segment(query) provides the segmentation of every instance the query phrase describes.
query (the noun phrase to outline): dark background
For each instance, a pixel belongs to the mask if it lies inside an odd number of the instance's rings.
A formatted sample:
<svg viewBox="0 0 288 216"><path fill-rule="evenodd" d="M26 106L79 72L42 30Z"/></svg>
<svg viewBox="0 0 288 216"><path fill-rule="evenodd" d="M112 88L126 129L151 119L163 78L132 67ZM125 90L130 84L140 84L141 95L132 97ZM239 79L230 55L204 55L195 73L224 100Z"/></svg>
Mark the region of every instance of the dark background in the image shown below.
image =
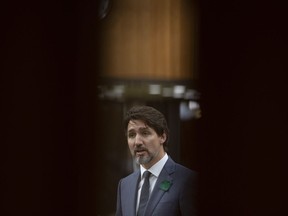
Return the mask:
<svg viewBox="0 0 288 216"><path fill-rule="evenodd" d="M103 182L96 171L105 172L105 165L102 159L105 152L105 141L101 135L105 118L99 111L99 102L95 98L97 90L97 61L100 57L97 48L97 1L87 1L7 2L1 7L1 34L4 38L1 42L2 60L1 69L1 215L89 215L95 215L103 210L100 199L105 193L102 186ZM200 20L199 69L202 112L202 117L197 128L198 158L197 166L200 173L200 207L201 215L284 215L287 176L285 158L287 139L287 107L286 103L287 69L287 42L285 7L278 2L252 1L214 1L204 0L199 3ZM187 144L186 160L192 153ZM187 143L191 141L187 136ZM191 165L195 163L191 158Z"/></svg>
<svg viewBox="0 0 288 216"><path fill-rule="evenodd" d="M284 160L286 152L285 148L287 143L287 60L287 33L285 27L284 6L277 2L259 1L201 1L200 6L202 13L200 44L200 79L203 95L203 123L199 133L201 134L201 163L202 177L200 194L202 199L201 209L202 215L285 215L285 198L287 191L285 184L287 180L286 164Z"/></svg>

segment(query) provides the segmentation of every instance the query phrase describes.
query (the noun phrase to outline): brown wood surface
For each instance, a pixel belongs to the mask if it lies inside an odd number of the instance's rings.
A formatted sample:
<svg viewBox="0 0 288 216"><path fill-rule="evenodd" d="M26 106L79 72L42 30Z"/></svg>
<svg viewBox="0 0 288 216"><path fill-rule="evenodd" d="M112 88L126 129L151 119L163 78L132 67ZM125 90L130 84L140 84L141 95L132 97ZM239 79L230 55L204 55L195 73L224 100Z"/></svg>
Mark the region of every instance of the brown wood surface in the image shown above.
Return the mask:
<svg viewBox="0 0 288 216"><path fill-rule="evenodd" d="M138 1L132 0L115 0L109 15L105 19L101 21L101 33L102 37L101 42L102 47L101 50L102 57L101 62L101 76L108 78L156 79L167 80L190 80L194 78L195 74L195 67L194 63L195 59L195 48L194 46L196 38L195 33L196 28L195 23L195 7L190 0L142 0Z"/></svg>

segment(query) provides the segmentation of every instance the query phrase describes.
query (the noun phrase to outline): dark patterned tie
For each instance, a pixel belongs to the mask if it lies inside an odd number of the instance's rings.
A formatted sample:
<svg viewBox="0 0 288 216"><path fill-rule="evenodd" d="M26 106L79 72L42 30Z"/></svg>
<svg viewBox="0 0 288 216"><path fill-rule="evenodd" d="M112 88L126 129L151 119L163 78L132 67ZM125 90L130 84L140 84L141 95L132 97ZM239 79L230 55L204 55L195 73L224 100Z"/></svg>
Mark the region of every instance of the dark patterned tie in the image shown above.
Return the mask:
<svg viewBox="0 0 288 216"><path fill-rule="evenodd" d="M150 188L149 178L151 173L149 171L145 171L143 174L144 178L144 183L141 190L140 200L139 205L138 212L137 216L141 216L144 215L145 207L146 209L147 202L149 198L149 186Z"/></svg>

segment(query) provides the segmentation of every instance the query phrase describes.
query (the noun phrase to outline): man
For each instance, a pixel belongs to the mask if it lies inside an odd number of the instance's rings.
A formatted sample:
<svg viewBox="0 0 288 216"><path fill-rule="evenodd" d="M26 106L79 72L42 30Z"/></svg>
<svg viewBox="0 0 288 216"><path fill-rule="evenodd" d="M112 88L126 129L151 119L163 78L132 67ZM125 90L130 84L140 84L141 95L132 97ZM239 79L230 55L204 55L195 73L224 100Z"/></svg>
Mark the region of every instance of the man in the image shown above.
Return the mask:
<svg viewBox="0 0 288 216"><path fill-rule="evenodd" d="M139 170L120 180L118 187L117 204L116 216L150 216L155 215L162 216L193 216L197 215L196 210L196 198L197 180L196 173L185 167L174 162L166 153L166 146L168 141L169 133L166 121L162 113L151 107L145 106L135 106L128 111L124 120L124 124L129 148L133 157L140 166Z"/></svg>

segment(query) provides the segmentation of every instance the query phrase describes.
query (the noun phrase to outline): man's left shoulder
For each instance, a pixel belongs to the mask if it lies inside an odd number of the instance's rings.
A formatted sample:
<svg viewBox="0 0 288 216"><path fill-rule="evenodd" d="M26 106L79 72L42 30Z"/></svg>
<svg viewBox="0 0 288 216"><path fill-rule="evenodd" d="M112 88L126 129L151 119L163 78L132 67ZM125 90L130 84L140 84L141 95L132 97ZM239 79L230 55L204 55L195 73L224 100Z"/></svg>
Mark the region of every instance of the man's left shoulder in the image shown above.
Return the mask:
<svg viewBox="0 0 288 216"><path fill-rule="evenodd" d="M175 163L175 171L181 173L185 174L189 176L197 177L198 175L199 174L195 171L189 168L178 163Z"/></svg>

